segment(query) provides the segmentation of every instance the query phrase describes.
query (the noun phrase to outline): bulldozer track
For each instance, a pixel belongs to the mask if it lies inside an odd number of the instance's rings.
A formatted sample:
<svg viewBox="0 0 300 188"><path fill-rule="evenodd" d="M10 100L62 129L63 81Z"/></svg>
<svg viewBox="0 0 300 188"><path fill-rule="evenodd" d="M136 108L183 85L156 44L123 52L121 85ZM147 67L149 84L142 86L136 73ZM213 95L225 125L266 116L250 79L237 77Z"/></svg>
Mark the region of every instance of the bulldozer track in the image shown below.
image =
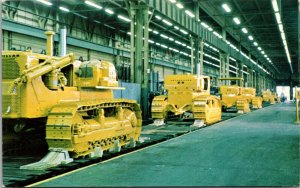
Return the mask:
<svg viewBox="0 0 300 188"><path fill-rule="evenodd" d="M122 145L126 144L131 137L134 138L136 134L140 133L142 122L141 111L135 101L123 99L107 99L105 100L99 100L79 102L74 102L62 103L54 107L49 114L47 123L46 128L46 132L51 132L50 136L47 135L46 138L49 147L58 148L63 148L67 146L73 148L73 152L75 156L79 157L87 155L92 150L96 147L102 147L103 149L107 149L113 145L115 140L119 140ZM109 134L110 129L101 128L101 126L105 126L104 123L104 119L108 117L104 117L105 109L116 109L114 108L130 109L130 112L134 113L137 120L137 124L132 130L126 131L120 131L120 133L113 135ZM92 112L96 110L103 110L103 123L98 123L101 125L95 128L80 126L73 122L76 114L82 117L82 114L88 114L88 112ZM101 121L98 114L96 115L90 115L89 119L94 119L98 117L98 121ZM78 142L85 143L85 150L81 144L76 149L76 145ZM85 140L85 138L80 141L83 135L94 135L94 137L89 136ZM123 113L121 118L119 114L119 120L124 120ZM83 124L85 122L79 122ZM104 132L106 132L104 137Z"/></svg>
<svg viewBox="0 0 300 188"><path fill-rule="evenodd" d="M105 152L101 158L89 158L81 157L68 164L62 165L45 170L38 171L36 170L22 170L18 168L23 165L34 162L40 159L45 153L41 151L40 155L29 155L28 153L24 154L19 150L14 152L9 155L7 154L3 155L3 182L6 187L17 187L29 185L56 176L93 164L102 162L109 159L144 148L148 147L155 144L198 130L212 125L216 123L201 127L192 127L189 125L193 124L193 121L189 120L176 121L175 119L168 120L166 125L160 126L148 125L144 125L140 137L141 141L136 144L136 147L132 148L122 148L120 152L114 153ZM224 121L240 115L236 113L222 113L222 121Z"/></svg>

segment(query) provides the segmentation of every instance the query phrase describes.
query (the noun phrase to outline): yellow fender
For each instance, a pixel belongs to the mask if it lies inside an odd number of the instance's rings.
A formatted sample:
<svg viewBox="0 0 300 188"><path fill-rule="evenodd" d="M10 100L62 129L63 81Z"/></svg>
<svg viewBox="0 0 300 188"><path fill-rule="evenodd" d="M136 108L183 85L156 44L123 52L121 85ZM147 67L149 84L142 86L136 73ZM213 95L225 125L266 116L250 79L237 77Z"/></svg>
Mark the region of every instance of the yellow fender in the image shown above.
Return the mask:
<svg viewBox="0 0 300 188"><path fill-rule="evenodd" d="M151 114L153 119L165 119L166 117L167 111L167 107L168 103L167 96L163 95L158 96L154 97L154 98L151 105Z"/></svg>

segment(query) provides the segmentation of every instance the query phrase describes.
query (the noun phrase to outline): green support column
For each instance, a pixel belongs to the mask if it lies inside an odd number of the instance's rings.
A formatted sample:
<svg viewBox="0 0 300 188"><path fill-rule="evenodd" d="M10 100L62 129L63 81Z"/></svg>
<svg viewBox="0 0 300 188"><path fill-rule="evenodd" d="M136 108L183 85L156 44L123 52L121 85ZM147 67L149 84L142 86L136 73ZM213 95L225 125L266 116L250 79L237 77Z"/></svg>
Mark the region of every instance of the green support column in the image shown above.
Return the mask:
<svg viewBox="0 0 300 188"><path fill-rule="evenodd" d="M225 42L226 38L226 32L225 28L222 28L222 40L224 40Z"/></svg>
<svg viewBox="0 0 300 188"><path fill-rule="evenodd" d="M191 74L195 74L195 66L194 53L194 49L193 51L194 45L194 41L192 36L190 36L190 40L191 54Z"/></svg>
<svg viewBox="0 0 300 188"><path fill-rule="evenodd" d="M257 86L256 81L256 74L254 73L257 73L252 70L253 86L251 87L254 87L256 90L256 84Z"/></svg>
<svg viewBox="0 0 300 188"><path fill-rule="evenodd" d="M262 84L263 88L262 89L264 90L269 89L271 88L267 88L266 85L266 81L264 75L261 75L262 80Z"/></svg>
<svg viewBox="0 0 300 188"><path fill-rule="evenodd" d="M131 49L130 58L130 79L131 83L134 83L135 81L136 76L135 75L135 62L136 64L135 57L135 25L136 9L135 9L132 7L130 7L130 11L129 9L131 21L130 26L130 34L131 32L130 41L130 51Z"/></svg>
<svg viewBox="0 0 300 188"><path fill-rule="evenodd" d="M220 78L224 78L229 77L229 55L224 53L220 53Z"/></svg>
<svg viewBox="0 0 300 188"><path fill-rule="evenodd" d="M149 87L148 78L150 73L149 64L148 59L149 61L149 56L148 43L149 35L148 31L149 27L149 21L150 19L148 13L149 7L134 0L129 1L130 5L130 14L131 22L130 26L131 34L131 82L141 84L141 106L143 114L143 118L147 118L150 117L150 111L149 107L150 105L148 99L148 93Z"/></svg>
<svg viewBox="0 0 300 188"><path fill-rule="evenodd" d="M256 89L258 94L260 95L261 93L261 86L260 88L261 84L260 86L260 81L259 77L260 79L259 73L256 72Z"/></svg>
<svg viewBox="0 0 300 188"><path fill-rule="evenodd" d="M239 75L239 62L237 60L235 63L236 71L235 69L236 75L237 78Z"/></svg>
<svg viewBox="0 0 300 188"><path fill-rule="evenodd" d="M248 87L253 87L253 72L251 68L248 68L248 72L247 70L248 74Z"/></svg>
<svg viewBox="0 0 300 188"><path fill-rule="evenodd" d="M203 39L197 38L195 38L194 42L195 52L194 54L195 58L193 74L202 75L203 75L203 52L204 44Z"/></svg>
<svg viewBox="0 0 300 188"><path fill-rule="evenodd" d="M199 64L199 40L200 39L196 38L194 40L194 46L195 50L194 55L195 59L194 64L194 70L193 70L192 74L198 74ZM192 49L193 51L193 48Z"/></svg>
<svg viewBox="0 0 300 188"><path fill-rule="evenodd" d="M243 78L244 78L243 73L243 62L241 62L239 63L237 69L238 67L238 74L239 72L238 77Z"/></svg>
<svg viewBox="0 0 300 188"><path fill-rule="evenodd" d="M199 40L200 50L200 63L199 67L200 65L200 70L199 74L202 75L203 75L204 71L204 65L203 67L204 61L203 63L204 48L204 41L202 38Z"/></svg>

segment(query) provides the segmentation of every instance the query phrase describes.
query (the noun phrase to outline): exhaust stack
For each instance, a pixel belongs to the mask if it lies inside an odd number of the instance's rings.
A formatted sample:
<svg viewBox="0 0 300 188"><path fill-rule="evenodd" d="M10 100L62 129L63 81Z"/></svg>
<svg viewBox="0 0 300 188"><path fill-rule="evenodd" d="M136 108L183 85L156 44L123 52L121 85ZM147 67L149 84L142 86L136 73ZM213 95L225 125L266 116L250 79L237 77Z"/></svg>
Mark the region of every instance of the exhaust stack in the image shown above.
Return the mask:
<svg viewBox="0 0 300 188"><path fill-rule="evenodd" d="M45 33L47 37L47 45L46 54L50 56L53 56L53 35L56 33L52 31L46 31Z"/></svg>

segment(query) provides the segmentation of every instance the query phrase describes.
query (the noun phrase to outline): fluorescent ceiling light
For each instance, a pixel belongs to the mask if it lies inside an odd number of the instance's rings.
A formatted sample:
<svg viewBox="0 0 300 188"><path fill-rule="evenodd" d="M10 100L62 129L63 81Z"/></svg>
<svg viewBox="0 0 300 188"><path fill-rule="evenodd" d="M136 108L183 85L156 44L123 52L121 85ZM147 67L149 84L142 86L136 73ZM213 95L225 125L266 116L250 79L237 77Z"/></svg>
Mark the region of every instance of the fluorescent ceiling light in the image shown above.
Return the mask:
<svg viewBox="0 0 300 188"><path fill-rule="evenodd" d="M265 54L265 52L263 51L260 52L263 54Z"/></svg>
<svg viewBox="0 0 300 188"><path fill-rule="evenodd" d="M123 20L127 22L131 22L132 21L128 18L121 15L118 15L118 18Z"/></svg>
<svg viewBox="0 0 300 188"><path fill-rule="evenodd" d="M234 58L230 57L229 57L232 61L236 62L236 60Z"/></svg>
<svg viewBox="0 0 300 188"><path fill-rule="evenodd" d="M279 30L282 34L284 32L282 23L280 23L279 25L278 23Z"/></svg>
<svg viewBox="0 0 300 188"><path fill-rule="evenodd" d="M152 14L152 12L150 11L148 11L148 14Z"/></svg>
<svg viewBox="0 0 300 188"><path fill-rule="evenodd" d="M196 16L190 11L189 10L185 10L185 13L191 17L192 17L192 18Z"/></svg>
<svg viewBox="0 0 300 188"><path fill-rule="evenodd" d="M266 54L263 56L267 58L267 55Z"/></svg>
<svg viewBox="0 0 300 188"><path fill-rule="evenodd" d="M276 11L275 16L278 24L283 23L281 21L281 17L278 11L277 13Z"/></svg>
<svg viewBox="0 0 300 188"><path fill-rule="evenodd" d="M223 38L220 34L215 31L213 31L213 34L217 36L217 37L221 39L222 38Z"/></svg>
<svg viewBox="0 0 300 188"><path fill-rule="evenodd" d="M100 9L101 11L102 7L101 6L94 3L90 1L88 1L86 0L85 3L86 4L87 4L96 8Z"/></svg>
<svg viewBox="0 0 300 188"><path fill-rule="evenodd" d="M155 18L157 18L159 20L163 19L161 17L156 15Z"/></svg>
<svg viewBox="0 0 300 188"><path fill-rule="evenodd" d="M174 25L170 22L164 19L162 21L166 24L170 26Z"/></svg>
<svg viewBox="0 0 300 188"><path fill-rule="evenodd" d="M202 23L200 24L206 28L210 27L204 22L200 22Z"/></svg>
<svg viewBox="0 0 300 188"><path fill-rule="evenodd" d="M59 9L66 12L69 12L70 10L64 7L61 7L60 5Z"/></svg>
<svg viewBox="0 0 300 188"><path fill-rule="evenodd" d="M95 23L99 23L100 24L102 22L95 20L94 21Z"/></svg>
<svg viewBox="0 0 300 188"><path fill-rule="evenodd" d="M161 47L165 48L169 48L167 46L162 44Z"/></svg>
<svg viewBox="0 0 300 188"><path fill-rule="evenodd" d="M37 1L49 6L53 5L52 4L52 3L45 0L37 0ZM3 2L4 2L4 1L3 0Z"/></svg>
<svg viewBox="0 0 300 188"><path fill-rule="evenodd" d="M222 5L223 9L227 12L231 12L231 10L229 6L225 3L223 4Z"/></svg>
<svg viewBox="0 0 300 188"><path fill-rule="evenodd" d="M113 11L109 9L105 9L105 13L106 12L110 14L114 14L114 12Z"/></svg>
<svg viewBox="0 0 300 188"><path fill-rule="evenodd" d="M174 41L174 39L170 37L169 38L170 41Z"/></svg>
<svg viewBox="0 0 300 188"><path fill-rule="evenodd" d="M283 33L281 33L281 37L283 41L286 41L285 34Z"/></svg>
<svg viewBox="0 0 300 188"><path fill-rule="evenodd" d="M253 36L251 35L248 36L249 40L253 41L251 40L253 40Z"/></svg>
<svg viewBox="0 0 300 188"><path fill-rule="evenodd" d="M258 46L258 43L256 42L252 43L255 45L253 46Z"/></svg>
<svg viewBox="0 0 300 188"><path fill-rule="evenodd" d="M245 28L242 28L242 32L247 34L248 32L249 31Z"/></svg>
<svg viewBox="0 0 300 188"><path fill-rule="evenodd" d="M176 6L180 9L184 8L182 4L181 3L177 3Z"/></svg>
<svg viewBox="0 0 300 188"><path fill-rule="evenodd" d="M210 26L208 29L209 31L213 31L213 30Z"/></svg>
<svg viewBox="0 0 300 188"><path fill-rule="evenodd" d="M172 3L176 3L176 0L168 0Z"/></svg>
<svg viewBox="0 0 300 188"><path fill-rule="evenodd" d="M168 39L170 37L165 36L167 35L161 34L159 35L162 37Z"/></svg>
<svg viewBox="0 0 300 188"><path fill-rule="evenodd" d="M241 23L239 19L240 18L235 17L234 19L233 17L233 21L238 25Z"/></svg>
<svg viewBox="0 0 300 188"><path fill-rule="evenodd" d="M177 30L179 30L179 27L175 26L173 27Z"/></svg>
<svg viewBox="0 0 300 188"><path fill-rule="evenodd" d="M154 35L155 34L159 34L160 33L155 30L153 30Z"/></svg>
<svg viewBox="0 0 300 188"><path fill-rule="evenodd" d="M277 0L272 0L272 5L275 12L279 12L278 3L277 5Z"/></svg>
<svg viewBox="0 0 300 188"><path fill-rule="evenodd" d="M148 41L149 43L153 43L155 42L149 39Z"/></svg>
<svg viewBox="0 0 300 188"><path fill-rule="evenodd" d="M181 32L184 34L188 34L188 32L184 30L180 29L180 33Z"/></svg>
<svg viewBox="0 0 300 188"><path fill-rule="evenodd" d="M131 32L127 32L128 35L131 35Z"/></svg>
<svg viewBox="0 0 300 188"><path fill-rule="evenodd" d="M176 40L175 39L175 43L179 44L183 44L182 43Z"/></svg>
<svg viewBox="0 0 300 188"><path fill-rule="evenodd" d="M258 47L259 52L261 50L263 49L260 47Z"/></svg>

